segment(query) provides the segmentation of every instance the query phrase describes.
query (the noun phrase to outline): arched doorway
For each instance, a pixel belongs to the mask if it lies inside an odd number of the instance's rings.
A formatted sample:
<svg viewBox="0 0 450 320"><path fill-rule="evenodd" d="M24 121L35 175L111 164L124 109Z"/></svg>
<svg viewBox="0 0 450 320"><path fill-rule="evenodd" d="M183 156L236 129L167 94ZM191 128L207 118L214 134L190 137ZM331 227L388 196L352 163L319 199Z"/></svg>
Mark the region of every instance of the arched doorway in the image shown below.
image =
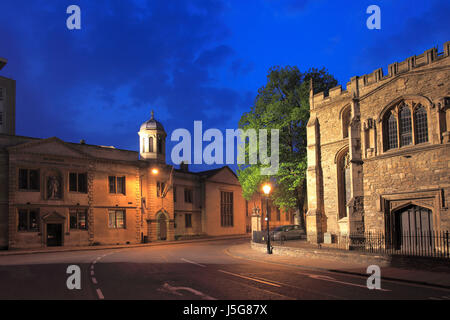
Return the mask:
<svg viewBox="0 0 450 320"><path fill-rule="evenodd" d="M163 212L159 212L157 219L158 233L158 240L167 240L168 219L167 214Z"/></svg>
<svg viewBox="0 0 450 320"><path fill-rule="evenodd" d="M392 232L393 230L392 238L394 247L399 250L413 252L417 250L426 251L433 250L434 246L433 235L434 228L433 227L433 221L432 210L412 204L399 209L393 212L393 225Z"/></svg>

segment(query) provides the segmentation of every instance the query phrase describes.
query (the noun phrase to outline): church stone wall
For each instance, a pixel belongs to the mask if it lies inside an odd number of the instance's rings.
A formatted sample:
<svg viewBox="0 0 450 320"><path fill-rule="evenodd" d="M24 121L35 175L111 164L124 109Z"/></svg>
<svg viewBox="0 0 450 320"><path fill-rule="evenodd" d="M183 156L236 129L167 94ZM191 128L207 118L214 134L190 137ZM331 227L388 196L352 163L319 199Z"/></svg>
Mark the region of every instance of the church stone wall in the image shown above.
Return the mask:
<svg viewBox="0 0 450 320"><path fill-rule="evenodd" d="M450 188L450 129L450 42L446 42L442 53L438 53L436 49L431 49L418 56L413 56L401 62L389 65L387 75L383 75L382 69L378 69L370 74L352 78L344 91L341 86L331 89L328 96L321 93L310 96L311 116L308 126L308 211L307 221L310 241L322 241L323 233L328 232L338 234L346 230L354 231L349 224L348 218L339 220L339 190L338 163L339 155L349 148L352 183L351 190L353 209L360 206L364 221L364 231L385 231L386 215L407 204L416 205L432 210L435 230L450 230L448 206ZM385 150L386 131L383 126L383 116L390 111L393 105L402 101L408 101L422 104L427 111L428 142L406 146L397 149ZM348 110L348 122L344 121ZM348 129L348 137L343 135Z"/></svg>
<svg viewBox="0 0 450 320"><path fill-rule="evenodd" d="M450 201L450 147L446 145L439 145L429 148L424 148L407 154L385 157L375 160L366 160L364 164L364 172L365 218L366 230L384 230L385 217L384 212L383 198L395 196L395 200L407 202L411 202L433 208L434 223L438 230L450 230L450 213L448 209L448 201Z"/></svg>

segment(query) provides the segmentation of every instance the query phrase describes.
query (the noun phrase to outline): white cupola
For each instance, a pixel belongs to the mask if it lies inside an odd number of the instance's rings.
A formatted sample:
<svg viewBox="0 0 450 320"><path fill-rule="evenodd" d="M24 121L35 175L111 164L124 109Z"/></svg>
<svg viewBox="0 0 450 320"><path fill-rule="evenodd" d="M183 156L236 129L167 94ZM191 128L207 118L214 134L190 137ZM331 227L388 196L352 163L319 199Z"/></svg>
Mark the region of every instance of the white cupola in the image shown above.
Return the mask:
<svg viewBox="0 0 450 320"><path fill-rule="evenodd" d="M163 125L154 118L154 113L152 110L151 115L151 119L143 123L140 128L140 131L138 132L140 141L140 158L143 160L155 160L158 162L165 163L165 145L166 133L164 129Z"/></svg>

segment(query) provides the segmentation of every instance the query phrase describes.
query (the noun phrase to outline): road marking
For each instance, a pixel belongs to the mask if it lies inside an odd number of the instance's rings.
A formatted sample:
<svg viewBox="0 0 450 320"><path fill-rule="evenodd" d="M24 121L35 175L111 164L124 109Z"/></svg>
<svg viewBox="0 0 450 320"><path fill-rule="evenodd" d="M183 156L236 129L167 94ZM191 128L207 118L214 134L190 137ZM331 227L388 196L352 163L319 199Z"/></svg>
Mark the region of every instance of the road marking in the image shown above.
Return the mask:
<svg viewBox="0 0 450 320"><path fill-rule="evenodd" d="M237 274L222 270L217 270L220 272L231 275L242 278L258 282L269 285L277 287L281 287L280 285L270 282L258 279L245 276L238 274Z"/></svg>
<svg viewBox="0 0 450 320"><path fill-rule="evenodd" d="M283 263L272 262L268 261L258 260L250 258L246 258L232 254L228 249L224 249L223 252L232 258L242 260L251 261L284 267L287 268L295 268L304 270L307 269L321 269L308 266L299 265ZM381 280L384 282L392 283L403 286L415 287L424 288L437 290L449 292L449 289L429 284L412 283L406 280L401 281L403 280L387 279L382 277ZM345 275L346 277L363 278L366 276L357 274L353 274L349 273L324 269L319 271L320 272L337 274Z"/></svg>
<svg viewBox="0 0 450 320"><path fill-rule="evenodd" d="M91 270L95 269L94 268L94 265L91 265Z"/></svg>
<svg viewBox="0 0 450 320"><path fill-rule="evenodd" d="M313 274L297 272L295 273L308 276L313 279L326 281L336 283L342 284L346 285L359 287L367 289L367 286L343 281L337 280L334 278L329 276ZM376 289L379 291L390 291L392 290L384 289Z"/></svg>
<svg viewBox="0 0 450 320"><path fill-rule="evenodd" d="M98 283L95 277L92 277L91 279L94 284L97 284Z"/></svg>
<svg viewBox="0 0 450 320"><path fill-rule="evenodd" d="M181 260L186 262L189 263L202 267L206 267L206 266L195 262L184 258L181 258Z"/></svg>
<svg viewBox="0 0 450 320"><path fill-rule="evenodd" d="M168 291L174 294L181 296L184 295L179 292L180 290L187 291L196 295L200 297L205 300L218 300L201 292L192 288L186 287L175 287L171 286L167 283L166 282L163 286L163 289Z"/></svg>
<svg viewBox="0 0 450 320"><path fill-rule="evenodd" d="M90 273L91 275L92 277L94 275L94 271L92 269Z"/></svg>
<svg viewBox="0 0 450 320"><path fill-rule="evenodd" d="M100 288L99 287L96 291L100 300L101 298L103 301L104 297Z"/></svg>
<svg viewBox="0 0 450 320"><path fill-rule="evenodd" d="M430 300L444 300L439 298L433 297L429 297Z"/></svg>

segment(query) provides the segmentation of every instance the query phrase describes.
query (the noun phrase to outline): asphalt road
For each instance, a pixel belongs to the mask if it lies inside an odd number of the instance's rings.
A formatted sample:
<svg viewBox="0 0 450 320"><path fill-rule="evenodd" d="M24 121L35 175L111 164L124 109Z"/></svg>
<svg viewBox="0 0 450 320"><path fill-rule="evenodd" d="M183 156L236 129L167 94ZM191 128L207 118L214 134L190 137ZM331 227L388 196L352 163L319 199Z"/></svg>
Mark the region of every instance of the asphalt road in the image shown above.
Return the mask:
<svg viewBox="0 0 450 320"><path fill-rule="evenodd" d="M156 299L160 300L211 299L241 300L306 299L415 299L450 300L450 290L382 280L382 290L369 290L366 286L366 278L357 276L316 271L289 266L282 266L234 258L228 254L226 249L234 244L242 243L243 240L223 240L206 242L135 248L17 255L0 257L0 299ZM81 269L81 289L68 290L66 283L69 276L66 272L69 265L78 265Z"/></svg>

